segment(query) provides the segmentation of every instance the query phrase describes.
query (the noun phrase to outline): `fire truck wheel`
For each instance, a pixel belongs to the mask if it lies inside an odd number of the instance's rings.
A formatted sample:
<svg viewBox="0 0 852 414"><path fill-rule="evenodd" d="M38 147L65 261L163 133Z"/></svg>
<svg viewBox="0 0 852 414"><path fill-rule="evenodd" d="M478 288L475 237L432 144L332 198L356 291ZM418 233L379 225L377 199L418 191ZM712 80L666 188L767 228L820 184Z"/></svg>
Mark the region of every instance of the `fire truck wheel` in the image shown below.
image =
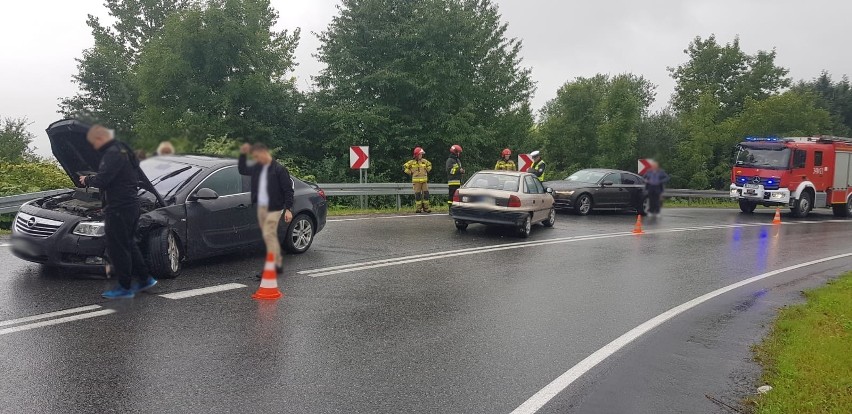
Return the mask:
<svg viewBox="0 0 852 414"><path fill-rule="evenodd" d="M758 204L744 200L739 200L739 207L743 213L750 214L754 212Z"/></svg>
<svg viewBox="0 0 852 414"><path fill-rule="evenodd" d="M810 192L804 191L799 198L795 201L791 211L795 217L800 218L804 218L808 215L812 208L813 204L813 197Z"/></svg>
<svg viewBox="0 0 852 414"><path fill-rule="evenodd" d="M833 212L834 216L839 217L852 217L852 198L850 198L846 204L835 204L831 207L833 207Z"/></svg>

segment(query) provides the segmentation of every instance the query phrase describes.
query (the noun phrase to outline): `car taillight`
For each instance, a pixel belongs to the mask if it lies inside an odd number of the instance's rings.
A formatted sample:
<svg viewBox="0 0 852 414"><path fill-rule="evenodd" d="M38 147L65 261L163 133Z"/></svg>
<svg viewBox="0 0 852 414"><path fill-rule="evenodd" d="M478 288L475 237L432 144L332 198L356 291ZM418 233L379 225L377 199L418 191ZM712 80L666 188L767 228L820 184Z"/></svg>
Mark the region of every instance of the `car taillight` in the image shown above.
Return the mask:
<svg viewBox="0 0 852 414"><path fill-rule="evenodd" d="M512 195L509 198L508 207L514 207L518 208L521 207L521 201L518 196Z"/></svg>
<svg viewBox="0 0 852 414"><path fill-rule="evenodd" d="M327 196L323 189L318 189L317 192L324 200L327 200Z"/></svg>
<svg viewBox="0 0 852 414"><path fill-rule="evenodd" d="M459 190L455 190L452 200L455 204L456 203L460 202Z"/></svg>

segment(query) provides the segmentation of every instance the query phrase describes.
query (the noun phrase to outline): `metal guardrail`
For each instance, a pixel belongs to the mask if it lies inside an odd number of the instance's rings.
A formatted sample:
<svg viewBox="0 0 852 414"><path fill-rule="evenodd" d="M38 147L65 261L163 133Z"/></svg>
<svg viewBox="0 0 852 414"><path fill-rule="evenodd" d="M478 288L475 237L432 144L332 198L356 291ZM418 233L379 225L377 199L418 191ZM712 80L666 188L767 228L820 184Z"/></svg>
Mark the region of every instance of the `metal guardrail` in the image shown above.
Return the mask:
<svg viewBox="0 0 852 414"><path fill-rule="evenodd" d="M64 193L71 191L70 189L59 189L57 190L52 190L8 196L4 197L0 197L0 214L11 213L17 212L21 205L32 200Z"/></svg>
<svg viewBox="0 0 852 414"><path fill-rule="evenodd" d="M319 184L327 196L396 196L397 208L402 208L402 195L414 195L411 183L368 183L362 184L352 183ZM17 212L20 206L29 201L70 191L69 189L59 189L4 197L0 197L0 214ZM707 190L667 189L663 195L668 198L729 198L729 192L725 191ZM437 184L429 183L430 193L443 195L448 193L448 184Z"/></svg>

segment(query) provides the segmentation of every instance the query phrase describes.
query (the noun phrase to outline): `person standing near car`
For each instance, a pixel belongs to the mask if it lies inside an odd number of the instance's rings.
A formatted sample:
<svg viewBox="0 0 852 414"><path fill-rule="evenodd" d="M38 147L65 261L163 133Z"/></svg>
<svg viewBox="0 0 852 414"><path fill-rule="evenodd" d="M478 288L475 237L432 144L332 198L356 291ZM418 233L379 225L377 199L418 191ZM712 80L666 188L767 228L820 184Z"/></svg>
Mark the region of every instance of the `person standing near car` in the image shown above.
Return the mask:
<svg viewBox="0 0 852 414"><path fill-rule="evenodd" d="M408 175L412 177L412 183L415 197L416 213L431 213L429 198L430 196L428 186L428 175L432 168L432 163L424 158L425 152L421 147L416 147L413 152L413 158L404 164L404 172Z"/></svg>
<svg viewBox="0 0 852 414"><path fill-rule="evenodd" d="M531 157L533 161L532 166L527 170L536 176L539 180L543 182L545 173L546 165L541 156L539 151L537 150L530 153L530 157Z"/></svg>
<svg viewBox="0 0 852 414"><path fill-rule="evenodd" d="M644 174L646 192L649 200L649 209L648 214L655 216L660 214L662 203L662 195L664 191L664 186L670 179L669 175L661 168L658 162L651 160L650 163L650 169Z"/></svg>
<svg viewBox="0 0 852 414"><path fill-rule="evenodd" d="M501 158L497 162L494 169L500 171L516 171L517 169L516 164L511 159L512 151L506 147L501 154Z"/></svg>
<svg viewBox="0 0 852 414"><path fill-rule="evenodd" d="M102 155L97 174L79 177L79 182L85 186L98 188L101 192L105 217L104 221L107 244L106 250L113 274L118 278L118 286L103 293L103 297L108 299L131 298L137 293L149 289L157 284L156 280L150 276L137 242L136 234L140 213L140 201L138 196L139 184L139 163L133 151L127 145L116 140L112 131L100 125L94 125L89 130L86 138L90 145ZM139 280L133 285L133 275Z"/></svg>
<svg viewBox="0 0 852 414"><path fill-rule="evenodd" d="M251 177L251 203L257 205L257 211L258 221L266 248L267 254L272 253L274 257L277 273L281 274L283 270L282 266L281 247L278 237L279 222L283 214L285 223L290 223L293 218L292 210L294 202L294 183L286 167L274 160L267 146L261 143L251 145L246 143L241 146L238 164L239 174ZM249 153L255 161L254 165L248 165L247 158Z"/></svg>
<svg viewBox="0 0 852 414"><path fill-rule="evenodd" d="M449 192L448 205L452 205L453 201L452 201L456 191L460 188L463 174L465 173L460 160L460 155L462 151L462 147L457 144L450 147L450 154L446 162L446 169L448 177L448 184Z"/></svg>

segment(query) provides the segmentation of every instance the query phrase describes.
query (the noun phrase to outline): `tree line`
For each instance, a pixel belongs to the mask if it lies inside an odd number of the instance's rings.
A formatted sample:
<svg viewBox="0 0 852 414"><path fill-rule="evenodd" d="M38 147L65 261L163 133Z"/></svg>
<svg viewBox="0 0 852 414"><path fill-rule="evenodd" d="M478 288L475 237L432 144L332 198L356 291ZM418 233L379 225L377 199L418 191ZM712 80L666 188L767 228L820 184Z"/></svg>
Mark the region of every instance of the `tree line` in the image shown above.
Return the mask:
<svg viewBox="0 0 852 414"><path fill-rule="evenodd" d="M521 58L522 40L507 36L507 26L493 0L343 0L329 27L318 35L322 44L315 56L325 65L309 90L300 90L291 76L301 32L274 30L279 15L268 0L105 0L113 23L107 26L91 14L88 21L96 43L78 59L77 94L60 100L62 114L105 123L137 147L152 148L161 140L172 140L182 152L233 153L241 140L265 142L288 159L288 163L324 182L353 181L345 156L348 145L371 145L372 177L385 181L404 180L400 167L415 146L422 146L433 161L443 161L451 144L462 144L468 171L492 167L502 147L524 152L541 148L554 179L584 166L634 169L637 157L657 158L674 177L673 186L699 189L724 187L728 179L733 146L746 135L852 134L852 91L847 77L836 80L826 72L812 80L793 82L786 69L777 65L775 51L744 52L738 39L722 44L714 36L694 38L686 48L684 64L668 69L677 86L667 108L651 112L657 87L639 74L601 74L567 81L536 116L529 101L536 88Z"/></svg>

